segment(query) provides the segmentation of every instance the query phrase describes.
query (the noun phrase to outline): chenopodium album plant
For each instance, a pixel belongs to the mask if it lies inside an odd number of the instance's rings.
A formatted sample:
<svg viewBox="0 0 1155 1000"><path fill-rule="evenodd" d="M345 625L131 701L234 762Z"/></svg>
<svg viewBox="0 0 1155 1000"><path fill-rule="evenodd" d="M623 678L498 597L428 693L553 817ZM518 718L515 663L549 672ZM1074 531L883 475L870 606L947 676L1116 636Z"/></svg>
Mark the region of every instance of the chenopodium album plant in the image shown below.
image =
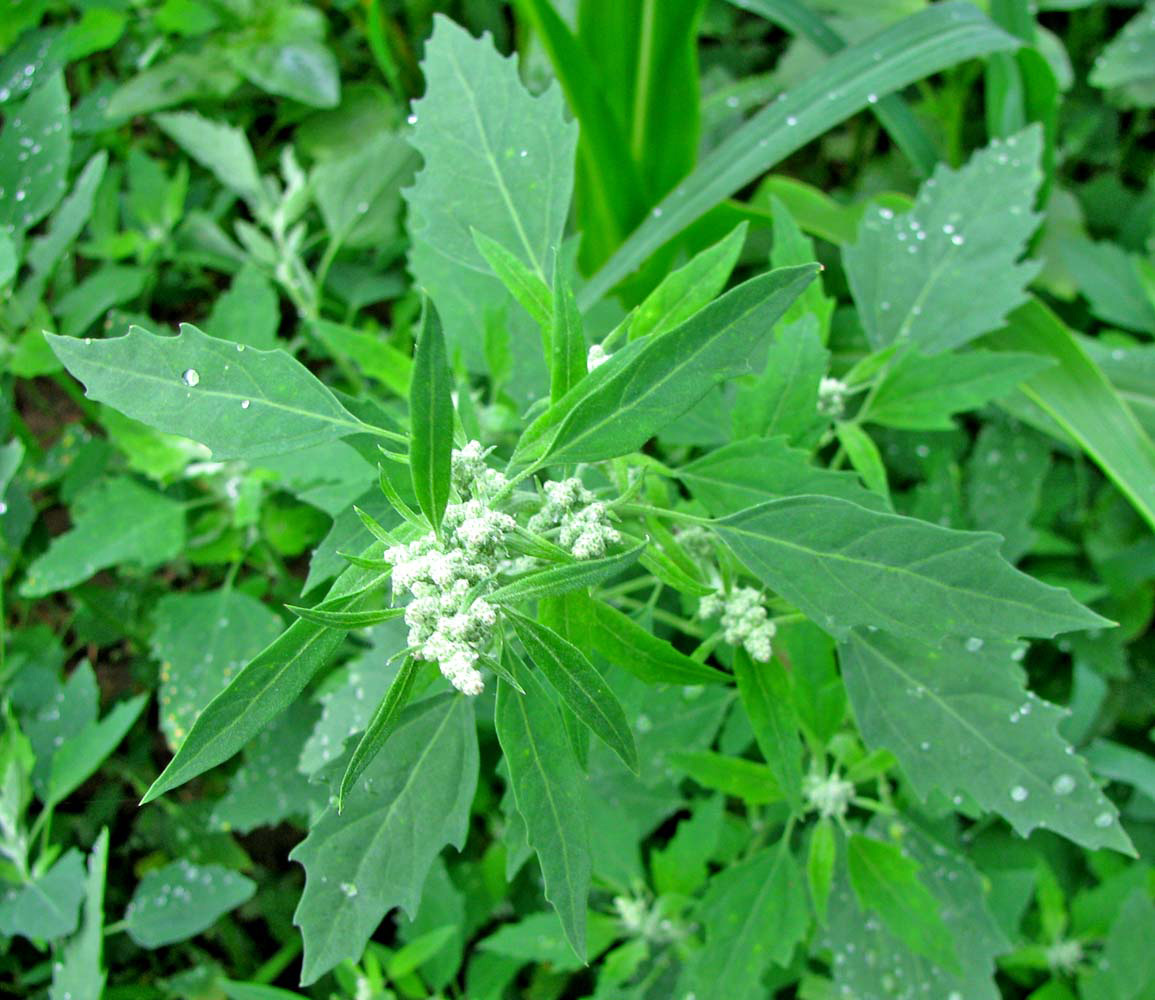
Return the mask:
<svg viewBox="0 0 1155 1000"><path fill-rule="evenodd" d="M215 339L188 325L173 339L137 328L110 340L49 336L53 351L93 398L157 429L198 440L223 464L297 452L345 438L380 445L382 514L361 510L331 589L237 673L191 723L169 729L177 753L144 799L151 801L230 758L273 724L329 665L351 631L403 619L374 666L384 693L366 725L310 751L329 796L292 855L305 869L299 908L306 984L361 951L392 908L413 914L441 850L465 847L480 768L478 725L495 728L507 792L497 821L511 874L533 856L566 941L581 961L610 944L597 917L611 911L632 941L615 954L614 981L678 998L754 997L801 953L824 957L841 993L987 997L1006 935L989 913L983 879L959 845L966 825L1003 819L1021 836L1042 827L1087 848L1134 853L1115 808L1058 728L1065 712L1029 691L1021 664L1031 641L1113 624L1010 562L1024 551L1012 537L953 529L892 504L882 459L866 425L930 432L1027 384L1033 401L1063 424L1062 372L1083 356L1060 321L1025 290L1038 268L1023 256L1036 226L1044 135L1032 127L983 148L958 171L939 166L910 203L869 206L842 260L869 352L836 379L829 370L833 305L811 247L783 204L775 202L773 268L731 284L745 234L741 226L676 269L623 316L604 296L609 288L778 151L717 155L717 171L672 192L590 283L579 288L566 231L577 137L555 88L533 98L489 44L440 19L423 63L428 87L409 122L424 165L407 193L413 275L427 294L403 411L371 397L338 396L288 354ZM685 779L720 794L701 800L685 823L719 831L739 820L754 838L713 876L686 837L683 878L671 868L660 900L613 886L619 826L640 837L662 820L670 782ZM253 177L246 184L276 240L249 233L307 316L315 304L294 268L293 193ZM769 135L824 128L845 102L878 100L863 94L794 95L762 112ZM948 4L919 17L961 22L973 54L1009 44L968 7ZM222 177L236 179L236 164L213 160L213 136L189 119L168 121L172 136ZM1075 435L1145 514L1119 453ZM1018 462L1023 432L1010 421L989 465ZM50 590L51 553L29 571L27 593Z"/></svg>

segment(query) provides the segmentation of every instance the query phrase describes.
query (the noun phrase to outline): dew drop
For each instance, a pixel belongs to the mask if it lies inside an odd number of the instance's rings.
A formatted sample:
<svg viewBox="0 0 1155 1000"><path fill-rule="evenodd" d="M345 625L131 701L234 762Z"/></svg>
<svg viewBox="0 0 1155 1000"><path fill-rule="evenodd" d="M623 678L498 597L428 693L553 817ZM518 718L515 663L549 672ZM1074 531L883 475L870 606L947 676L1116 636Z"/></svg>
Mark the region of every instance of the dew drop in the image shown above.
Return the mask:
<svg viewBox="0 0 1155 1000"><path fill-rule="evenodd" d="M1010 790L1010 796L1013 801L1021 803L1027 799L1029 795L1028 791L1024 786L1016 785Z"/></svg>
<svg viewBox="0 0 1155 1000"><path fill-rule="evenodd" d="M663 210L659 207L654 207L651 212L651 215L655 218L659 218L663 215Z"/></svg>
<svg viewBox="0 0 1155 1000"><path fill-rule="evenodd" d="M797 118L792 115L786 118L786 125L789 127L793 127L797 125Z"/></svg>
<svg viewBox="0 0 1155 1000"><path fill-rule="evenodd" d="M637 717L635 724L637 731L641 733L646 733L652 730L653 724L650 718L647 715L643 714Z"/></svg>
<svg viewBox="0 0 1155 1000"><path fill-rule="evenodd" d="M409 125L412 126L417 125L418 117L415 113L411 113L406 120Z"/></svg>
<svg viewBox="0 0 1155 1000"><path fill-rule="evenodd" d="M241 408L247 410L251 404L251 400L246 399L241 402Z"/></svg>
<svg viewBox="0 0 1155 1000"><path fill-rule="evenodd" d="M1069 774L1064 773L1056 777L1052 784L1052 788L1055 794L1061 796L1065 796L1073 792L1076 786L1076 781L1074 777Z"/></svg>
<svg viewBox="0 0 1155 1000"><path fill-rule="evenodd" d="M881 219L889 221L894 218L894 211L884 207L879 209L879 216Z"/></svg>
<svg viewBox="0 0 1155 1000"><path fill-rule="evenodd" d="M189 387L195 387L199 384L200 378L199 374L196 369L190 368L184 371L181 376L182 381Z"/></svg>
<svg viewBox="0 0 1155 1000"><path fill-rule="evenodd" d="M340 890L347 898L352 899L357 897L359 891L356 885L350 882L342 882L340 885Z"/></svg>
<svg viewBox="0 0 1155 1000"><path fill-rule="evenodd" d="M528 149L521 149L519 152L519 157L524 158L528 157Z"/></svg>
<svg viewBox="0 0 1155 1000"><path fill-rule="evenodd" d="M951 243L956 246L962 246L965 242L965 238L960 234L956 234L951 237Z"/></svg>
<svg viewBox="0 0 1155 1000"><path fill-rule="evenodd" d="M873 105L877 103L879 99L877 94L872 93L867 96L867 100L868 104Z"/></svg>
<svg viewBox="0 0 1155 1000"><path fill-rule="evenodd" d="M984 639L977 637L969 637L965 643L965 648L968 652L975 653L981 651L984 645Z"/></svg>
<svg viewBox="0 0 1155 1000"><path fill-rule="evenodd" d="M1097 828L1104 829L1108 828L1114 824L1114 816L1109 812L1102 812L1095 817L1094 824Z"/></svg>

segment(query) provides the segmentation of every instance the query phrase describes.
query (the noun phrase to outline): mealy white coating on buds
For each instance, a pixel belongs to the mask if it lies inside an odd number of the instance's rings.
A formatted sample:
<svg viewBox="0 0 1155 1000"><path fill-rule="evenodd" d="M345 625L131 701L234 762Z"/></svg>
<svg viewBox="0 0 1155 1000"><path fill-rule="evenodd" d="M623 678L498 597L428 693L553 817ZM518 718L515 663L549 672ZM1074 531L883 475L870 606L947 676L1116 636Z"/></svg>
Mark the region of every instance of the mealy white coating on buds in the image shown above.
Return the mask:
<svg viewBox="0 0 1155 1000"><path fill-rule="evenodd" d="M739 587L727 594L721 591L701 598L698 613L699 617L704 619L720 617L724 640L731 645L742 645L752 659L759 662L769 662L772 657L772 641L776 633L776 626L769 618L760 592L750 587Z"/></svg>
<svg viewBox="0 0 1155 1000"><path fill-rule="evenodd" d="M459 495L464 497L492 496L508 484L505 476L487 465L485 459L491 449L485 449L477 440L472 440L461 449L454 449L452 453L452 482Z"/></svg>
<svg viewBox="0 0 1155 1000"><path fill-rule="evenodd" d="M595 369L609 360L612 355L605 350L600 344L595 344L590 347L587 356L587 373L591 372Z"/></svg>
<svg viewBox="0 0 1155 1000"><path fill-rule="evenodd" d="M1075 939L1060 939L1047 947L1046 952L1047 963L1052 972L1065 975L1069 975L1075 972L1085 957L1082 943Z"/></svg>
<svg viewBox="0 0 1155 1000"><path fill-rule="evenodd" d="M818 812L822 818L840 818L845 815L855 794L855 787L853 783L844 779L836 771L825 777L815 773L809 774L804 780L803 790L809 809Z"/></svg>
<svg viewBox="0 0 1155 1000"><path fill-rule="evenodd" d="M712 562L715 554L713 533L699 524L675 528L674 535L675 539L690 556L703 562Z"/></svg>
<svg viewBox="0 0 1155 1000"><path fill-rule="evenodd" d="M836 418L841 416L845 407L845 399L850 387L846 383L839 379L831 377L823 377L820 382L817 409L822 415Z"/></svg>
<svg viewBox="0 0 1155 1000"><path fill-rule="evenodd" d="M528 521L530 531L541 533L559 526L559 544L568 549L577 560L595 558L605 555L608 546L619 542L622 537L610 522L608 508L575 477L563 480L547 482L543 488L546 498L541 510Z"/></svg>
<svg viewBox="0 0 1155 1000"><path fill-rule="evenodd" d="M441 541L432 532L410 543L389 548L384 558L393 565L392 576L394 595L406 590L413 597L404 612L409 631L408 643L417 659L437 661L444 676L460 691L476 697L485 687L476 662L491 643L497 618L495 609L481 597L468 601L473 585L493 578L498 564L506 555L504 540L516 524L510 515L492 509L481 499L471 499L446 507Z"/></svg>

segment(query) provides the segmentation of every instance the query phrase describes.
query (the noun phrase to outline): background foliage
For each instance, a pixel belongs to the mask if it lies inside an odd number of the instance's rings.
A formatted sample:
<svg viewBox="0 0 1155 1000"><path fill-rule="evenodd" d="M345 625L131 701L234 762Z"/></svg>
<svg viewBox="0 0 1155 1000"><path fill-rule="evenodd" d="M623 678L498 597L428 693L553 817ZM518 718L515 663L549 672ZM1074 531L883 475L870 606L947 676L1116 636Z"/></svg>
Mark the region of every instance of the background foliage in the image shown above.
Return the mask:
<svg viewBox="0 0 1155 1000"><path fill-rule="evenodd" d="M1012 997L1139 1000L1154 997L1155 665L1149 626L1155 609L1155 4L1049 1L641 0L516 1L0 0L0 569L4 581L0 774L0 984L16 996L275 999L282 996L531 998ZM617 541L589 560L523 530L515 553L537 567L490 592L504 639L474 700L405 653L406 627L389 607L387 547L437 526L470 488L453 479L452 437L494 447L490 466L526 476L510 510L537 510L532 480L578 473L614 512ZM705 611L713 593L759 587L777 634L764 663Z"/></svg>

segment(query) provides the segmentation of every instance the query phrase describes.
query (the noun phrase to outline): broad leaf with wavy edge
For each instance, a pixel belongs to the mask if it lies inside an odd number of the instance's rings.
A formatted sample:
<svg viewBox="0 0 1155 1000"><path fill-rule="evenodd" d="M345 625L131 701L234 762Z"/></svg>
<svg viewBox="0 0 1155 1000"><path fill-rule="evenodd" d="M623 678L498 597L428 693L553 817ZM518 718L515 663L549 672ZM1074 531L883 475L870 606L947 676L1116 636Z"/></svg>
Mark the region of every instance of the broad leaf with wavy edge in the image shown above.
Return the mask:
<svg viewBox="0 0 1155 1000"><path fill-rule="evenodd" d="M101 340L44 335L62 364L86 386L86 395L156 429L197 440L211 449L216 460L257 458L280 455L357 433L382 433L354 417L312 373L283 350L263 351L210 337L197 328L184 323L177 337L160 337L134 325L124 337Z"/></svg>
<svg viewBox="0 0 1155 1000"><path fill-rule="evenodd" d="M856 630L840 650L843 676L863 738L868 746L892 751L919 795L926 797L935 789L948 796L967 795L987 810L1001 814L1023 837L1041 826L1091 849L1109 848L1133 854L1131 842L1119 823L1117 811L1057 729L1063 710L1028 693L1023 672L1014 660L1015 645L1003 642L953 641L937 650L880 633Z"/></svg>
<svg viewBox="0 0 1155 1000"><path fill-rule="evenodd" d="M946 636L1009 638L1025 635L1053 636L1058 633L1110 624L1075 601L1068 592L1042 583L1014 568L999 555L1000 536L986 533L956 531L911 518L871 510L834 497L802 496L769 501L714 522L715 530L753 574L804 612L813 622L838 638L846 638L855 626L871 626L930 643L940 643Z"/></svg>
<svg viewBox="0 0 1155 1000"><path fill-rule="evenodd" d="M301 982L307 986L344 959L358 960L368 940L390 909L400 906L410 918L416 915L422 888L434 860L447 843L461 849L468 833L470 809L477 786L479 757L472 701L455 692L412 705L392 736L389 753L376 755L340 814L330 808L289 856L306 867L306 885L293 920L301 929L305 944Z"/></svg>

